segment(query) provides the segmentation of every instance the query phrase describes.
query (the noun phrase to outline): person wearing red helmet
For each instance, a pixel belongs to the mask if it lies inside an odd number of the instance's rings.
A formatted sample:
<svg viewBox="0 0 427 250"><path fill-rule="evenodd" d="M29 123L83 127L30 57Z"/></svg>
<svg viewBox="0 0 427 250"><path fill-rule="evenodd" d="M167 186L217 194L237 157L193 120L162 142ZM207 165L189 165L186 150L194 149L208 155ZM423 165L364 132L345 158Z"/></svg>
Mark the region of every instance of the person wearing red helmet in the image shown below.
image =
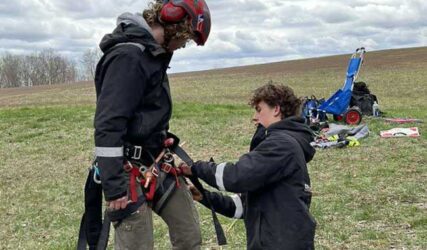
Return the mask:
<svg viewBox="0 0 427 250"><path fill-rule="evenodd" d="M90 192L100 186L107 202L107 215L115 227L115 249L153 249L153 230L151 210L155 211L168 225L172 248L185 250L200 249L201 237L198 216L189 191L182 176L177 176L169 167L175 168L167 156L164 143L168 136L169 122L172 112L172 103L166 71L174 51L184 47L188 41L193 40L199 45L204 45L208 39L211 25L209 8L204 0L177 0L161 1L157 0L150 3L148 8L141 14L124 13L117 18L117 26L113 32L104 36L100 44L103 55L97 65L95 79L97 101L94 122L95 151L96 159L87 182L86 197L99 197ZM91 210L89 205L91 200L86 200L86 211L81 225L94 225L93 220L99 223L93 227L86 226L87 243L91 249L99 245L100 237L100 218L89 211L100 211L100 207Z"/></svg>

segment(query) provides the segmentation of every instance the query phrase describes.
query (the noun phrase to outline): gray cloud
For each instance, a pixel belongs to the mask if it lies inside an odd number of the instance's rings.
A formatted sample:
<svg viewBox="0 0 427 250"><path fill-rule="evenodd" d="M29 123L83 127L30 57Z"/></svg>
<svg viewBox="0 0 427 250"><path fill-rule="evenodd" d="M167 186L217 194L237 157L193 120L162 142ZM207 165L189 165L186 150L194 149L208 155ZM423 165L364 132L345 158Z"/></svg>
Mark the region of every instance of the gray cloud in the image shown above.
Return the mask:
<svg viewBox="0 0 427 250"><path fill-rule="evenodd" d="M222 0L207 0L210 8L213 22L209 40L203 48L193 44L183 50L177 51L171 64L173 72L197 70L250 64L335 54L350 53L357 47L364 46L369 50L374 50L427 45L427 19L424 14L427 10L427 2L419 0L330 0L321 2L312 0L240 0L236 1ZM78 59L85 50L94 48L105 33L109 33L114 29L116 16L125 11L140 12L147 6L148 1L138 0L16 0L0 4L0 52L28 53L47 48L52 48L68 56Z"/></svg>
<svg viewBox="0 0 427 250"><path fill-rule="evenodd" d="M82 19L105 18L115 18L119 12L123 12L127 10L132 10L135 12L141 12L146 4L142 5L140 0L100 0L96 1L90 0L81 0L75 1L65 0L51 0L54 9L59 12L68 14L68 16L74 19Z"/></svg>

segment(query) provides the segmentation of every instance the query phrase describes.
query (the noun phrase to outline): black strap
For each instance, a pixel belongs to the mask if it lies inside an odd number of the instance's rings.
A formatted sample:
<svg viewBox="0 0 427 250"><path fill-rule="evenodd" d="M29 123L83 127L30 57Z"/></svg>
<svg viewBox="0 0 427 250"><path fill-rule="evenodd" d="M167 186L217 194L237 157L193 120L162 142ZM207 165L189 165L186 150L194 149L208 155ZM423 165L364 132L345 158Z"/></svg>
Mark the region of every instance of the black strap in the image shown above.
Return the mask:
<svg viewBox="0 0 427 250"><path fill-rule="evenodd" d="M85 227L86 229L86 214L84 213L81 220L80 226L78 239L77 246L77 250L86 250L87 241Z"/></svg>
<svg viewBox="0 0 427 250"><path fill-rule="evenodd" d="M99 238L97 244L96 250L104 250L107 248L109 237L110 228L111 222L109 217L106 212L104 218L104 219L102 227Z"/></svg>
<svg viewBox="0 0 427 250"><path fill-rule="evenodd" d="M213 221L217 238L218 245L225 245L228 243L227 242L224 231L218 219L215 211L208 196L207 197L206 192L203 186L200 182L198 178L194 176L190 176L189 178L194 185L202 194L206 199L208 203L209 208L211 209ZM184 161L188 166L192 166L193 165L193 161L190 157L176 142L172 150L172 151Z"/></svg>
<svg viewBox="0 0 427 250"><path fill-rule="evenodd" d="M85 186L85 211L82 217L80 225L78 242L77 243L77 250L86 250L88 245L90 250L105 250L107 246L110 229L110 220L108 216L105 216L103 223L102 218L102 185L95 183L93 177L95 173L94 168L91 168L88 175Z"/></svg>

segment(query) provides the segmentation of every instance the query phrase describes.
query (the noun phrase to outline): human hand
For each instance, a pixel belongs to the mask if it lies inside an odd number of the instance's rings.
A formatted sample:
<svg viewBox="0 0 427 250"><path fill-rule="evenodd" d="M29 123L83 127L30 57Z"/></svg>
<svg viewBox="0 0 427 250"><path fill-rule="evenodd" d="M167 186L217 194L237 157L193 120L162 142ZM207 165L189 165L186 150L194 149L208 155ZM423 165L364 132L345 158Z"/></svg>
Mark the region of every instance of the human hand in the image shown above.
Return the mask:
<svg viewBox="0 0 427 250"><path fill-rule="evenodd" d="M179 164L179 167L184 175L189 176L193 175L192 174L191 167L186 164L186 163L183 162Z"/></svg>
<svg viewBox="0 0 427 250"><path fill-rule="evenodd" d="M197 201L201 201L203 199L203 195L202 194L195 186L190 184L188 187L192 195L193 200Z"/></svg>
<svg viewBox="0 0 427 250"><path fill-rule="evenodd" d="M112 201L107 202L107 205L109 209L113 210L117 210L126 208L126 207L129 202L127 196L124 196L122 197Z"/></svg>

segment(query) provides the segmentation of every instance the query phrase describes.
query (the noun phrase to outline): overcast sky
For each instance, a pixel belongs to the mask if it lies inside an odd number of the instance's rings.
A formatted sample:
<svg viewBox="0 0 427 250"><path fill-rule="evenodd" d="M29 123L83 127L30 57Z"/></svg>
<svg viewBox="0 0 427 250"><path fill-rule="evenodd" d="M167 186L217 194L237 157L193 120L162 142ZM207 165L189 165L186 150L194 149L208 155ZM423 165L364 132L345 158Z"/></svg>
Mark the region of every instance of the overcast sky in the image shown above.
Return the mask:
<svg viewBox="0 0 427 250"><path fill-rule="evenodd" d="M364 46L367 51L406 47L427 46L427 0L268 0L207 0L212 15L212 28L208 43L203 47L198 47L194 44L176 52L171 64L171 72L179 72L272 62L285 60L351 53L358 47ZM76 60L80 58L82 53L88 49L95 48L104 34L114 30L116 17L123 12L140 12L147 6L148 0L16 0L10 1L0 0L0 53L6 52L24 54L51 48L60 53Z"/></svg>

